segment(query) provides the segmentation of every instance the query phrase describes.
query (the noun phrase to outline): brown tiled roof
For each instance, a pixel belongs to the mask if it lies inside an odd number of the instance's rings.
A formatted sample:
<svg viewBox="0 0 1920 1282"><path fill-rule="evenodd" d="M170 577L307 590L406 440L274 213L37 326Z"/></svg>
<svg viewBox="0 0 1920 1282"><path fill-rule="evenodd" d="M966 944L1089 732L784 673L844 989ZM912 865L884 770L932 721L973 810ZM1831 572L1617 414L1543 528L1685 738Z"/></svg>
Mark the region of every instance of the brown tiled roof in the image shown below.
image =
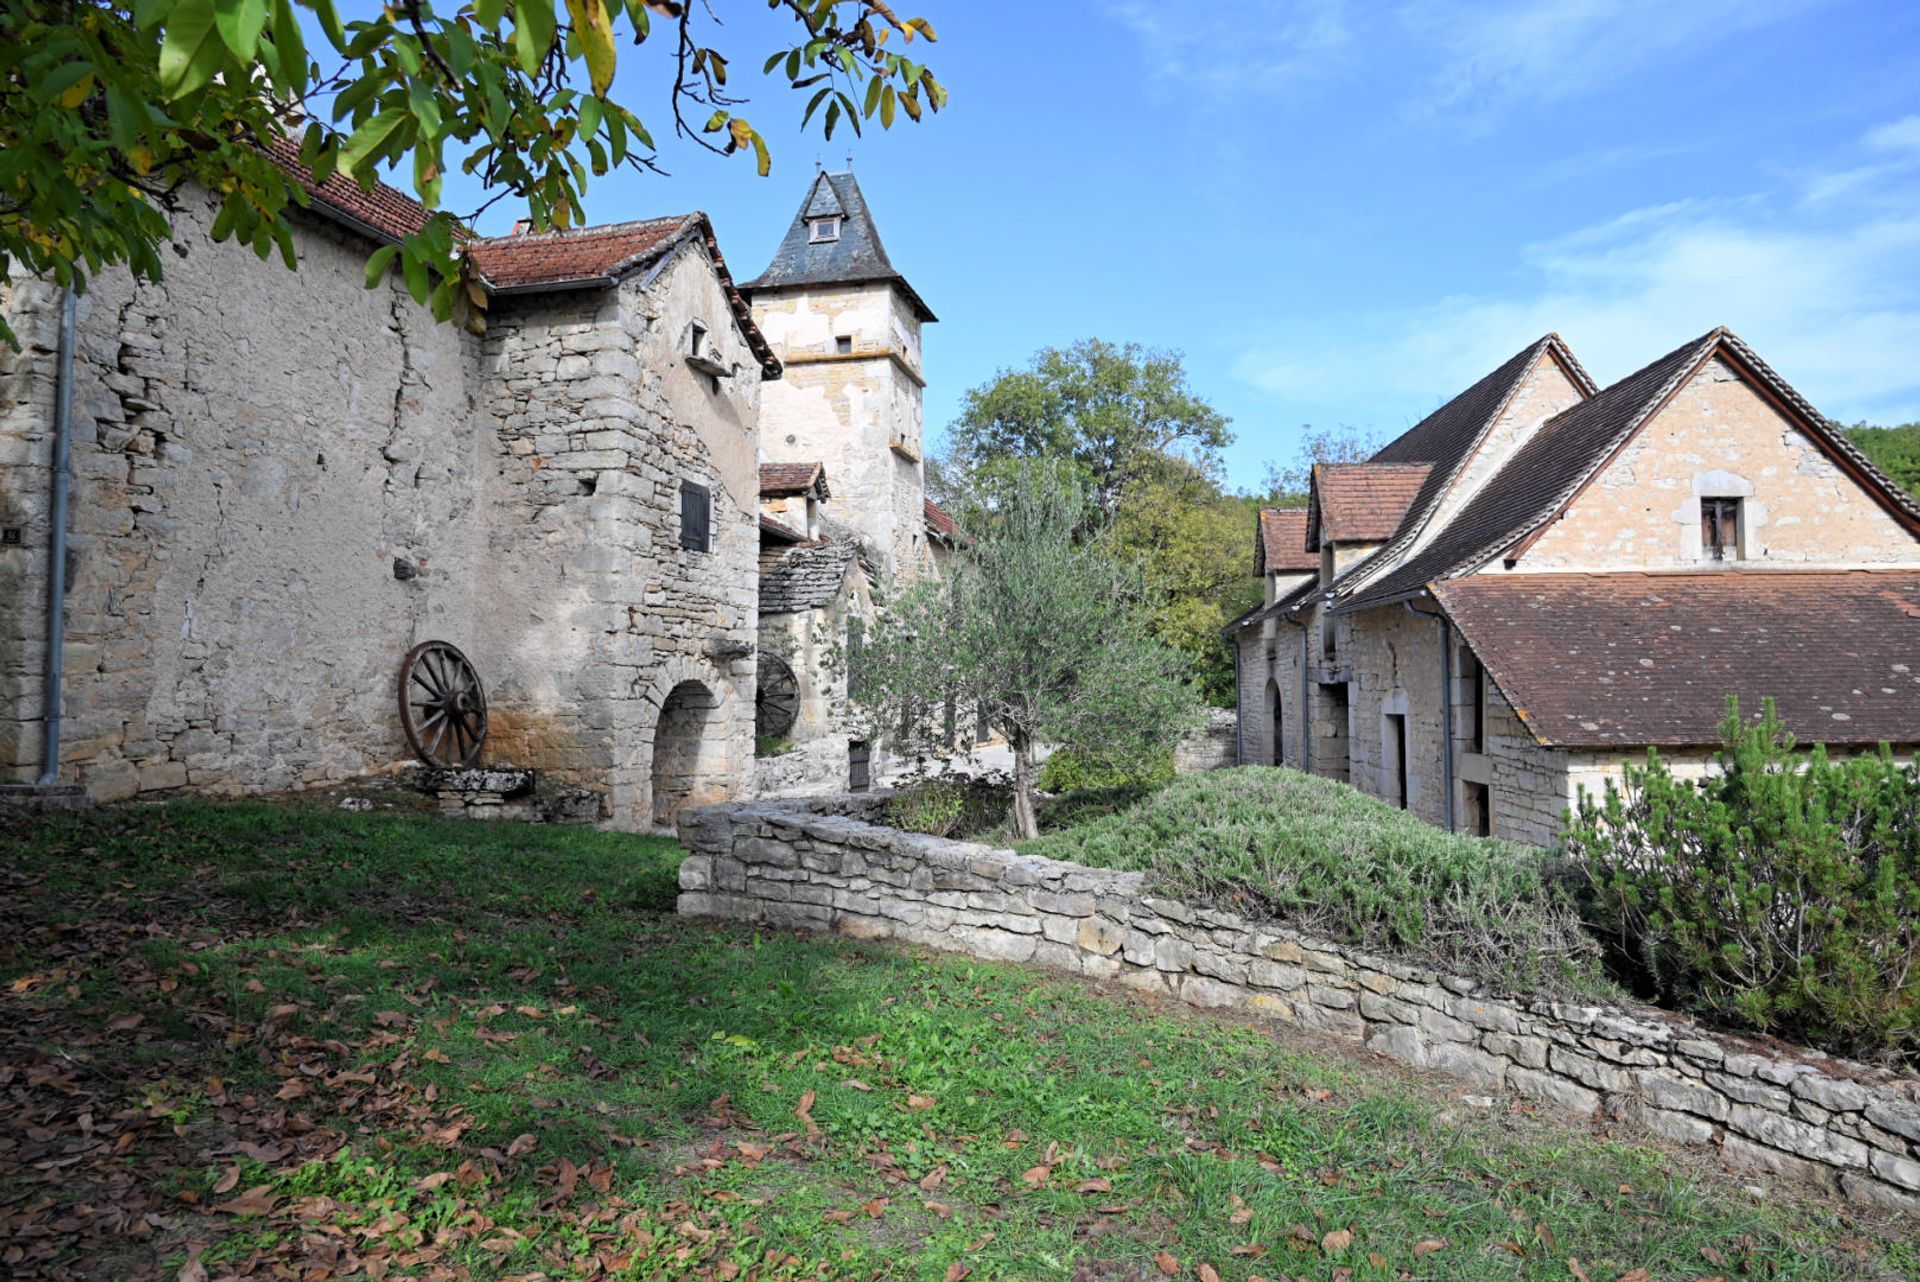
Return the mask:
<svg viewBox="0 0 1920 1282"><path fill-rule="evenodd" d="M973 541L962 533L953 517L930 499L924 499L923 504L924 519L929 533L940 540L954 544L969 544Z"/></svg>
<svg viewBox="0 0 1920 1282"><path fill-rule="evenodd" d="M535 286L606 281L637 265L653 261L696 229L704 216L699 213L536 234L519 234L476 241L470 249L476 265L495 288L505 290Z"/></svg>
<svg viewBox="0 0 1920 1282"><path fill-rule="evenodd" d="M1367 585L1337 608L1343 611L1363 609L1411 596L1437 579L1473 571L1499 555L1522 549L1577 495L1605 464L1703 363L1717 353L1745 369L1786 411L1885 507L1910 528L1920 534L1920 502L1888 478L1839 429L1822 416L1729 330L1721 327L1673 351L1544 423L1436 537L1409 560Z"/></svg>
<svg viewBox="0 0 1920 1282"><path fill-rule="evenodd" d="M764 463L759 466L760 497L786 497L803 494L817 487L817 497L824 499L830 497L823 464L819 462L804 463Z"/></svg>
<svg viewBox="0 0 1920 1282"><path fill-rule="evenodd" d="M1542 356L1551 357L1585 398L1596 393L1598 386L1557 333L1549 333L1510 357L1498 367L1375 453L1368 461L1376 463L1428 462L1434 465L1406 513L1394 538L1367 562L1367 566L1390 565L1418 535L1451 483L1479 449L1487 434ZM1356 576L1369 571L1356 567Z"/></svg>
<svg viewBox="0 0 1920 1282"><path fill-rule="evenodd" d="M261 149L326 212L341 216L391 240L399 240L420 230L429 218L428 211L417 201L385 183L377 183L371 192L363 190L354 180L337 171L322 182L316 184L310 171L300 163L300 147L297 141L284 138L267 142Z"/></svg>
<svg viewBox="0 0 1920 1282"><path fill-rule="evenodd" d="M1256 574L1317 571L1319 563L1316 555L1306 547L1307 508L1281 508L1277 509L1261 509L1258 514L1256 548Z"/></svg>
<svg viewBox="0 0 1920 1282"><path fill-rule="evenodd" d="M758 519L763 544L776 544L793 545L811 542L809 536L763 514Z"/></svg>
<svg viewBox="0 0 1920 1282"><path fill-rule="evenodd" d="M1389 463L1367 462L1354 464L1320 464L1313 469L1312 492L1305 528L1305 546L1316 549L1324 542L1384 542L1392 538L1432 469L1433 463Z"/></svg>
<svg viewBox="0 0 1920 1282"><path fill-rule="evenodd" d="M735 320L766 377L779 378L782 366L753 320L748 303L733 282L707 216L697 213L544 234L470 239L469 250L485 284L491 292L611 284L620 274L654 260L689 237L697 237L706 249ZM264 143L261 150L307 193L315 209L383 239L395 242L420 230L430 215L423 205L393 187L378 182L370 192L337 171L321 183L300 162L299 145L288 138Z"/></svg>
<svg viewBox="0 0 1920 1282"><path fill-rule="evenodd" d="M1853 571L1729 569L1703 572L1576 574L1548 573L1482 574L1436 584L1438 602L1541 743L1572 748L1717 745L1726 696L1737 695L1746 714L1758 714L1763 698L1775 698L1784 722L1804 744L1920 743L1920 569Z"/></svg>

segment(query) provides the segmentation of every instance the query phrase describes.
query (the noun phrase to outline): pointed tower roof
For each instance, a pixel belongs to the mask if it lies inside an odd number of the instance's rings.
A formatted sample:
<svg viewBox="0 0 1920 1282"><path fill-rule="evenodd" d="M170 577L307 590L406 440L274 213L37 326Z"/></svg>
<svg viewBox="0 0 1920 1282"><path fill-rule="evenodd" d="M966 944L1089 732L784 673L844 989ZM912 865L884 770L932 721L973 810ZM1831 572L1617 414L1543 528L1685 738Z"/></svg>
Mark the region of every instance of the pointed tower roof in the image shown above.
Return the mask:
<svg viewBox="0 0 1920 1282"><path fill-rule="evenodd" d="M740 287L749 293L807 286L888 282L900 290L923 323L938 319L917 293L890 262L853 173L818 173L773 260L760 276ZM836 238L816 241L811 223L824 217L841 219Z"/></svg>

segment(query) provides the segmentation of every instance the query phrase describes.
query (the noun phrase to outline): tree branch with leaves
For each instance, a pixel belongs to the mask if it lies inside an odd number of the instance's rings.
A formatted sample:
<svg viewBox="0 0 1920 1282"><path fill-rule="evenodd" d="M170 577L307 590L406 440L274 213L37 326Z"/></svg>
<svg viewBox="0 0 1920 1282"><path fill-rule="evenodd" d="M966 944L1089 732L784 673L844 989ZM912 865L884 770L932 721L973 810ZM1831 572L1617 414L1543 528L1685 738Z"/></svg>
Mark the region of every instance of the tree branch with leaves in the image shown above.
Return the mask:
<svg viewBox="0 0 1920 1282"><path fill-rule="evenodd" d="M471 218L505 195L524 202L535 228L568 228L579 220L590 181L620 168L658 170L657 148L626 81L614 93L622 43L644 45L659 18L671 22L677 46L667 108L677 127L716 152L751 154L763 176L772 168L767 142L728 89L729 60L708 32L720 25L715 11L666 0L481 0L437 6L429 0L398 0L370 17L345 22L331 0L6 0L0 7L0 284L33 275L82 291L91 275L124 265L138 278L159 280L179 194L190 186L210 191L218 204L213 234L297 265L287 210L307 203L305 191L260 149L270 143L298 144L300 162L321 182L338 171L368 190L392 166L431 213L424 226L370 264L370 285L397 263L415 297L438 317L477 323L486 299L466 253ZM900 16L882 0L770 0L768 8L793 24L764 67L789 92L810 90L802 128L818 119L824 134L941 109L948 91L907 46L936 36L926 18ZM465 214L441 207L450 166L477 179L486 198ZM309 49L303 18L323 33L325 67Z"/></svg>

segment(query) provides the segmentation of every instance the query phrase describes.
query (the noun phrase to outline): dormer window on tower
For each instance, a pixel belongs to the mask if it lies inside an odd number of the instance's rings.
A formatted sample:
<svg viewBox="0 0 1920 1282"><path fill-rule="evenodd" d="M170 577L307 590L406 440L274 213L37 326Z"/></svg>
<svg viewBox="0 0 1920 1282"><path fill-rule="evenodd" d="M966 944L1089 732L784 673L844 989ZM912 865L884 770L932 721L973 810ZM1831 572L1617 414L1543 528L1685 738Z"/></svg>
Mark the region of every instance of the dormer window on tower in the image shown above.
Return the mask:
<svg viewBox="0 0 1920 1282"><path fill-rule="evenodd" d="M837 217L824 217L810 220L810 243L825 243L837 241L840 237L841 219Z"/></svg>

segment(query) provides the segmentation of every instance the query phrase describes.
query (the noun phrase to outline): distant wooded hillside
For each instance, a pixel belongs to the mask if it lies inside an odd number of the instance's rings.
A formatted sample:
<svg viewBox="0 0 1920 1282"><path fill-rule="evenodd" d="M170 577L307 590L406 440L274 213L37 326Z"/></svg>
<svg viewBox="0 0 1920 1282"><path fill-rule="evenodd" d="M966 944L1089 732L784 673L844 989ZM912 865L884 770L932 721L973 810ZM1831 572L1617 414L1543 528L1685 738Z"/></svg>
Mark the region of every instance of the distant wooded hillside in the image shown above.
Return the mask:
<svg viewBox="0 0 1920 1282"><path fill-rule="evenodd" d="M1873 461L1897 481L1911 491L1920 495L1920 423L1909 423L1897 426L1872 426L1861 423L1848 430L1849 436Z"/></svg>

